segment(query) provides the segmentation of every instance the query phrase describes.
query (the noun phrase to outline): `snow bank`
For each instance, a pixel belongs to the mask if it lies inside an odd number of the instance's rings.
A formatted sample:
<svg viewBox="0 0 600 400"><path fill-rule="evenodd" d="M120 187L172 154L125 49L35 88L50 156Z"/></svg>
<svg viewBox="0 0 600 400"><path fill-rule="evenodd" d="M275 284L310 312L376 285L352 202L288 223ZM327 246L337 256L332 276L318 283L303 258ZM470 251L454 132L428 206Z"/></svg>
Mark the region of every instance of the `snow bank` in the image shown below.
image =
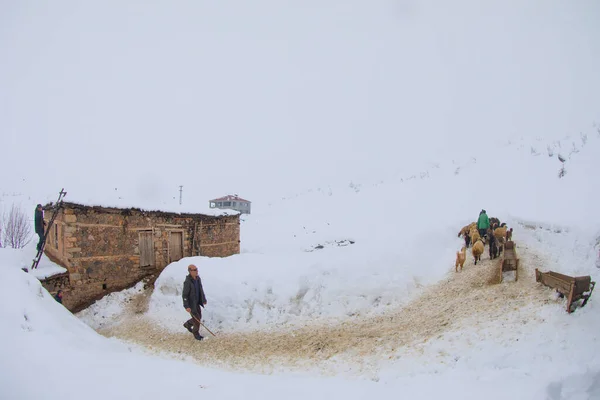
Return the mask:
<svg viewBox="0 0 600 400"><path fill-rule="evenodd" d="M168 266L156 281L150 304L149 314L159 322L175 330L181 330L181 322L186 316L182 306L181 289L190 263L197 265L207 296L208 304L204 316L207 326L220 330L242 330L284 324L299 324L318 319L333 321L360 314L379 313L391 307L396 307L408 301L417 289L442 277L447 271L458 241L450 235L444 240L433 235L398 240L404 244L395 248L383 249L371 248L360 242L342 247L335 246L309 252L301 252L289 254L262 254L246 253L222 259L197 257L183 259Z"/></svg>
<svg viewBox="0 0 600 400"><path fill-rule="evenodd" d="M42 257L36 269L31 269L33 259L37 253L36 247L37 243L37 235L36 240L31 242L22 249L18 249L6 248L2 249L4 262L7 267L14 270L25 268L30 271L29 273L39 279L43 279L54 275L67 272L66 268L60 266L49 260L45 253Z"/></svg>
<svg viewBox="0 0 600 400"><path fill-rule="evenodd" d="M75 315L95 330L106 327L113 324L117 324L124 315L125 310L129 302L132 297L143 292L144 288L144 283L140 282L133 287L117 292L110 293L87 308Z"/></svg>

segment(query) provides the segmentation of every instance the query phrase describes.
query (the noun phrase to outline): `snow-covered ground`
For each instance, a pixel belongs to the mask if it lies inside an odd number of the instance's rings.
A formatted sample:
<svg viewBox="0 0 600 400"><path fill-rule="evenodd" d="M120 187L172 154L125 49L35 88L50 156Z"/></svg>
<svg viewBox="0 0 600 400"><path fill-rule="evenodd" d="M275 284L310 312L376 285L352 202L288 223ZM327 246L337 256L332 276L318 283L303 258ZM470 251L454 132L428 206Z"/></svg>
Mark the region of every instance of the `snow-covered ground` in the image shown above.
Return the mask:
<svg viewBox="0 0 600 400"><path fill-rule="evenodd" d="M545 160L510 148L500 155L513 159L502 171L510 176L515 200L504 190L501 201L491 196L476 201L460 196L447 196L455 187L468 188L466 182L493 167L493 162L479 161L478 168L466 167L457 175L441 167L427 178L404 180L365 187L334 190L332 194L313 192L277 203L264 212L243 217L243 253L227 258L192 257L169 265L157 280L145 318L179 339L186 314L182 307L180 290L189 262L198 265L208 299L203 322L218 334L247 333L263 336L296 328L340 324L391 314L427 294L433 284L443 292L448 273L458 286L462 275L453 273L454 254L463 243L455 235L461 227L475 218L481 205L514 228L514 238L527 264L518 284L506 282L460 304L460 310L448 310L462 319L421 342L363 356L371 361L359 368L339 354L325 363L335 366L339 378L321 377L312 369L287 371L277 368L268 376L202 367L184 352L169 355L157 349L150 355L138 345L101 337L81 321L99 330L121 324L127 316L127 303L142 291L142 285L106 297L75 317L58 305L32 275L19 270L32 250L1 250L2 280L2 391L10 398L30 398L45 395L51 398L76 398L75 393L100 380L114 382L102 391L87 393L88 398L139 396L185 396L191 375L197 388L207 390L219 398L241 396L249 390L263 398L342 395L353 399L368 396L390 397L399 392L424 398L537 398L541 399L592 398L599 396L600 363L595 355L600 348L600 310L595 299L569 316L564 310L564 300L534 283L532 268L597 277L598 227L592 217L597 212L584 201L565 209L558 206L573 196L563 188L589 190L589 177L598 165L595 157L571 159L574 171L560 180ZM477 313L481 302L502 301L502 296L518 305L494 315ZM524 168L539 175L539 186L516 172ZM477 267L473 267L470 257L465 268L477 280ZM532 201L532 195L554 195L545 202ZM599 140L593 139L585 150L596 153ZM219 345L218 339L207 338L203 346ZM36 385L23 384L36 372ZM520 215L529 213L539 218L522 219ZM56 384L69 375L69 385ZM189 336L188 346L200 346ZM436 310L422 310L426 316ZM40 272L50 267L43 263Z"/></svg>
<svg viewBox="0 0 600 400"><path fill-rule="evenodd" d="M243 396L250 391L257 396L269 398L294 398L309 395L319 397L340 396L358 398L377 396L388 398L400 393L423 398L481 398L500 399L508 397L550 399L576 398L592 399L599 395L600 366L595 356L598 346L598 306L593 297L587 306L570 315L564 313L564 302L547 292L549 304L541 308L523 308L501 320L488 323L483 330L465 329L447 333L427 343L383 361L377 373L361 379L326 378L302 373L262 375L234 373L195 365L182 354L165 358L147 355L140 347L102 338L55 302L34 277L22 272L14 262L16 251L3 249L0 253L2 269L2 372L0 386L5 398L79 398L85 390L87 398L150 398L181 397L188 395L190 386L202 390L217 398L233 398ZM584 250L594 248L594 238L576 229L556 231L541 224L534 231L516 224L515 231L519 242L535 248L545 256L545 268L573 274L596 273L593 257ZM222 282L216 283L209 259L194 260L201 266L209 299L205 322L209 327L215 316L228 308L218 304L219 290L238 291L237 281L227 286L226 280L232 273L223 274ZM96 316L114 315L125 297L123 293L105 299L84 312ZM230 329L247 325L267 327L269 322L287 322L297 315L282 307L278 318L257 317L256 321L232 321ZM269 271L248 257L246 267L259 273L272 272L269 276L273 283L291 281L276 273L277 264ZM240 304L229 309L242 309L250 301L260 302L264 295L249 289L235 294ZM159 279L185 275L186 260L170 266ZM178 295L173 294L173 321L182 319ZM382 294L389 290L386 281L398 279L379 270ZM213 266L240 271L234 257ZM258 287L265 277L248 273L245 277L249 285ZM367 311L372 305L364 305L358 293L353 300L352 309ZM89 386L98 381L111 382L98 391L89 391ZM451 260L446 260L444 274L452 270ZM162 303L166 294L162 293L152 301ZM328 314L335 315L338 307L326 308ZM329 255L323 251L321 258L324 264ZM198 344L190 338L189 347ZM67 373L70 384L63 384ZM157 288L169 288L164 282ZM303 273L310 274L310 266ZM28 383L35 378L35 386Z"/></svg>
<svg viewBox="0 0 600 400"><path fill-rule="evenodd" d="M110 293L87 308L77 313L77 316L88 325L96 330L107 326L108 325L119 323L120 317L123 317L123 313L131 298L143 292L144 286L144 282L138 282L135 286L118 292Z"/></svg>
<svg viewBox="0 0 600 400"><path fill-rule="evenodd" d="M0 111L4 172L0 178L0 218L14 203L32 217L35 204L53 201L64 186L68 201L180 212L204 212L209 199L235 192L253 201L252 214L241 216L241 254L226 258L188 257L164 268L149 299L142 285L108 296L74 316L52 298L37 279L65 271L44 257L37 270L24 273L35 253L35 238L23 250L0 248L0 399L155 399L187 397L285 399L303 398L530 399L600 399L600 310L598 294L572 314L565 313L565 301L534 281L534 268L598 279L600 268L600 189L597 179L600 168L600 74L600 4L595 0L526 2L355 1L308 2L298 5L259 0L251 2L196 2L176 7L113 1L91 4L16 2L0 5L0 50L7 62L0 63ZM474 267L470 253L463 272L454 273L455 252L463 245L457 231L476 218L481 208L510 225L523 263L518 282L492 283L494 266L485 253L481 264ZM197 343L181 325L187 317L181 303L181 288L189 262L198 265L208 299L202 322L218 335Z"/></svg>

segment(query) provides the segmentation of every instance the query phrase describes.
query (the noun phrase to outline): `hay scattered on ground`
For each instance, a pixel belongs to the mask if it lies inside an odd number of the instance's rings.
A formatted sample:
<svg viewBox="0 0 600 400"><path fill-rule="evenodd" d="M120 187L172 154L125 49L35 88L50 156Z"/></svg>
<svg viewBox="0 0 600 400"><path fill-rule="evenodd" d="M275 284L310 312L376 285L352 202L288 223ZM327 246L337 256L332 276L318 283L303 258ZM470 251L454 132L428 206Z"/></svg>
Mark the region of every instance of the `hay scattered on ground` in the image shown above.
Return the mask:
<svg viewBox="0 0 600 400"><path fill-rule="evenodd" d="M501 258L490 260L486 253L479 265L473 265L473 258L469 255L462 272L454 272L453 260L449 260L449 272L445 280L424 289L420 296L403 307L376 317L354 317L336 325L310 324L297 328L238 333L220 333L213 337L201 327L201 333L208 338L198 343L182 326L182 334L174 334L153 323L147 318L132 309L129 318L125 318L122 324L98 331L104 336L118 338L136 343L156 352L186 355L204 365L267 372L279 369L319 369L324 373L333 372L322 366L335 364L354 365L357 372L365 368L373 368L373 364L364 360L384 359L403 347L426 342L447 332L460 329L473 324L483 327L489 322L504 317L513 311L530 304L544 304L548 302L547 292L535 282L533 268L541 264L539 257L526 248L519 248L520 265L518 281L498 283ZM144 302L134 302L136 310Z"/></svg>

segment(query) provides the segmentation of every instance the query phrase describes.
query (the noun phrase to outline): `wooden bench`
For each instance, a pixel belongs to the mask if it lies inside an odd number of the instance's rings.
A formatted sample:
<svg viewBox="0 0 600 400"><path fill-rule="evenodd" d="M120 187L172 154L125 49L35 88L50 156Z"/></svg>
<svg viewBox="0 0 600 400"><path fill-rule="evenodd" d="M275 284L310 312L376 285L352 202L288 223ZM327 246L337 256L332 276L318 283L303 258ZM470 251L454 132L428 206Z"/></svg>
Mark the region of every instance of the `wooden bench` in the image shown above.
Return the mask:
<svg viewBox="0 0 600 400"><path fill-rule="evenodd" d="M591 281L591 276L587 276L573 277L555 272L551 271L547 272L541 272L536 268L535 272L536 276L536 281L554 289L561 294L561 297L567 296L567 312L572 313L572 305L579 300L583 300L581 307L585 306L591 295L595 285L595 281Z"/></svg>
<svg viewBox="0 0 600 400"><path fill-rule="evenodd" d="M504 245L504 249L500 266L500 275L499 280L501 284L503 277L503 273L509 271L515 271L515 282L518 278L519 259L516 253L515 245L513 241L507 241Z"/></svg>

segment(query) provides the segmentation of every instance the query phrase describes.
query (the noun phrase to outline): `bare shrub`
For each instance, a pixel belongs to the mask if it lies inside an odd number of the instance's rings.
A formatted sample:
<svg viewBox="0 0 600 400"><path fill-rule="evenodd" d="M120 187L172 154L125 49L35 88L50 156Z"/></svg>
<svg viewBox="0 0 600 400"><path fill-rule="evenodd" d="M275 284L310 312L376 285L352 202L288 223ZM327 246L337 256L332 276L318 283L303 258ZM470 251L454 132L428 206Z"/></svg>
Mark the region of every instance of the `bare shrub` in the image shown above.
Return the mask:
<svg viewBox="0 0 600 400"><path fill-rule="evenodd" d="M562 167L559 171L558 176L560 178L561 178L565 176L566 174L566 170L564 166L564 163Z"/></svg>
<svg viewBox="0 0 600 400"><path fill-rule="evenodd" d="M2 221L2 242L5 247L9 246L16 249L22 248L30 242L32 237L31 230L31 225L26 215L19 206L13 204L7 216L4 217Z"/></svg>

